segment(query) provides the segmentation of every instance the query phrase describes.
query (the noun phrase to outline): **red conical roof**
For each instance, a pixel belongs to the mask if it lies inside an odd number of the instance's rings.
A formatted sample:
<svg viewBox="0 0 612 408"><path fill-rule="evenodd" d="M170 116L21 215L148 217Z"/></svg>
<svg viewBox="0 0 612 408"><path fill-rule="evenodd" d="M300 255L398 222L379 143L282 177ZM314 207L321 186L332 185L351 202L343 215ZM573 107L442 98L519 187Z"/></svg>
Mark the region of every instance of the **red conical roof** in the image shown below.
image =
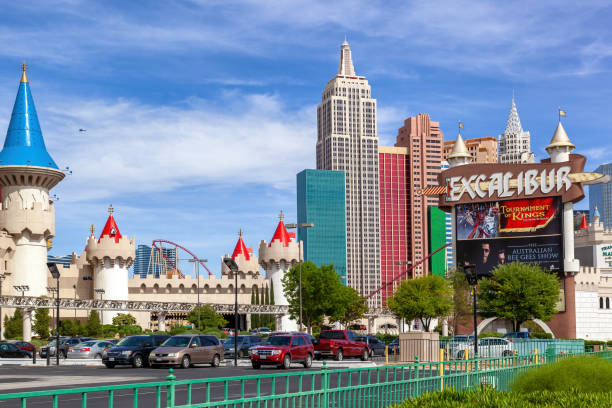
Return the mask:
<svg viewBox="0 0 612 408"><path fill-rule="evenodd" d="M249 251L244 242L240 233L240 235L234 250L232 254L232 259L233 257L234 261L239 254L243 254L244 258L248 261L250 258Z"/></svg>
<svg viewBox="0 0 612 408"><path fill-rule="evenodd" d="M295 237L295 233L289 233L287 230L283 221L284 216L282 210L279 216L280 220L273 236L269 245L270 246L276 240L281 241L286 248L289 244L290 240Z"/></svg>
<svg viewBox="0 0 612 408"><path fill-rule="evenodd" d="M102 237L107 236L114 239L117 244L121 236L121 235L115 220L113 216L113 208L110 204L109 211L109 216L105 225L99 237L98 243Z"/></svg>
<svg viewBox="0 0 612 408"><path fill-rule="evenodd" d="M581 223L579 227L579 229L587 229L588 227L586 218L585 214L583 214Z"/></svg>

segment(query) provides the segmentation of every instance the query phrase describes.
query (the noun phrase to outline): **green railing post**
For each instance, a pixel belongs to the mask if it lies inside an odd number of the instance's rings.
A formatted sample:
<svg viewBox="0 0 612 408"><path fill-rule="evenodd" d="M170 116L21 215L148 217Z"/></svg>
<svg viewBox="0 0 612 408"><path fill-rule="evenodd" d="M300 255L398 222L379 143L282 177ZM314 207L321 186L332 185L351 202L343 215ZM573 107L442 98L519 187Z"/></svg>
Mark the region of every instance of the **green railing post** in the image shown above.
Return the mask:
<svg viewBox="0 0 612 408"><path fill-rule="evenodd" d="M329 400L328 393L329 379L329 375L327 369L326 361L324 359L322 366L322 380L321 385L323 396L323 402L322 407L327 407L329 406L328 402Z"/></svg>
<svg viewBox="0 0 612 408"><path fill-rule="evenodd" d="M166 398L166 407L169 408L174 408L175 406L175 381L176 377L173 373L173 368L169 368L169 374L166 378L167 381L169 381L166 392L167 393Z"/></svg>

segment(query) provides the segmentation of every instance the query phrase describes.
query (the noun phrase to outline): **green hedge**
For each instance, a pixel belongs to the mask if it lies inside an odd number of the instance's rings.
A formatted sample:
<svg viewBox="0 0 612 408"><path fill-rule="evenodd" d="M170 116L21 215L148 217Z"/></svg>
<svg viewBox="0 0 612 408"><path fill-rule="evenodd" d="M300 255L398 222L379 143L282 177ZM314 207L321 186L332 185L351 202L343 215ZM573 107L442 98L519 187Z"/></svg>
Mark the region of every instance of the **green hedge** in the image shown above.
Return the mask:
<svg viewBox="0 0 612 408"><path fill-rule="evenodd" d="M394 340L399 337L398 335L386 334L381 333L377 333L376 336L377 338L386 344L388 344L392 342Z"/></svg>
<svg viewBox="0 0 612 408"><path fill-rule="evenodd" d="M612 392L602 393L583 393L567 390L560 392L553 392L545 391L530 393L497 392L488 388L477 390L469 390L460 392L451 390L441 392L429 393L414 399L408 399L394 408L550 408L554 407L573 408L597 408L612 407Z"/></svg>
<svg viewBox="0 0 612 408"><path fill-rule="evenodd" d="M607 392L612 391L612 363L599 357L587 356L578 356L564 359L555 363L531 369L518 377L513 382L510 388L514 391L523 392L544 391L560 391L573 390L577 392Z"/></svg>
<svg viewBox="0 0 612 408"><path fill-rule="evenodd" d="M499 337L499 338L503 337L504 333L492 332L485 331L477 334L479 338L492 337Z"/></svg>

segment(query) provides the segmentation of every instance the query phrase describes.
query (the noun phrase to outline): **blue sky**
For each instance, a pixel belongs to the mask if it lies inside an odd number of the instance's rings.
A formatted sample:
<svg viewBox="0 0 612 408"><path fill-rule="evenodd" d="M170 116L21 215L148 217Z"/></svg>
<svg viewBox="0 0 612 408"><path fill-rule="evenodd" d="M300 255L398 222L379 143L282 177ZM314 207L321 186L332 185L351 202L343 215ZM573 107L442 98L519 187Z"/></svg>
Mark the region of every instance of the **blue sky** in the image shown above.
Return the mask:
<svg viewBox="0 0 612 408"><path fill-rule="evenodd" d="M5 3L0 20L0 128L6 129L20 77L19 64L27 61L31 85L47 147L59 166L70 166L74 173L52 191L61 198L56 204L56 235L52 252L57 255L82 251L90 223L100 231L106 219L108 205L112 202L120 231L144 244L158 237L178 242L207 259L213 272L219 272L220 257L234 248L239 227L243 229L246 243L256 249L261 239L270 240L282 208L289 223L295 219L295 173L315 166L316 108L323 88L337 70L339 47L345 36L350 40L356 72L367 77L378 102L380 144L392 145L397 131L406 117L425 111L440 123L446 139L455 139L457 120L465 122L464 137L496 136L504 129L513 89L523 127L532 133L532 149L540 159L555 129L558 105L569 112L564 125L578 152L588 156L588 170L611 160L612 43L610 2L388 1L292 1L280 2L230 1L101 2L68 0Z"/></svg>

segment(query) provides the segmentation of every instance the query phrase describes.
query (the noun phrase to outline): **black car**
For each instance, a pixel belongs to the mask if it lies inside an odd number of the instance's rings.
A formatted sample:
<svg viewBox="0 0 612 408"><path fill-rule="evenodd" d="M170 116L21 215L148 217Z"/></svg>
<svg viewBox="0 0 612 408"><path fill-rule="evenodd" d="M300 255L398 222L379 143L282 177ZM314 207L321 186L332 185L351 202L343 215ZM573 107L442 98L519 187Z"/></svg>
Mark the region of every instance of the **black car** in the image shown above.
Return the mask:
<svg viewBox="0 0 612 408"><path fill-rule="evenodd" d="M59 348L59 354L60 358L66 358L69 348L79 343L93 339L92 337L60 337ZM46 358L48 352L50 356L55 356L57 348L55 338L46 345L47 346L42 346L39 353L41 358Z"/></svg>
<svg viewBox="0 0 612 408"><path fill-rule="evenodd" d="M0 358L28 358L32 355L28 352L20 349L15 345L11 343L2 342L0 345Z"/></svg>
<svg viewBox="0 0 612 408"><path fill-rule="evenodd" d="M377 356L385 356L385 343L383 342L375 336L369 335L365 335L367 336L362 336L358 337L358 340L367 343L369 347L370 351L370 357Z"/></svg>
<svg viewBox="0 0 612 408"><path fill-rule="evenodd" d="M148 364L150 352L161 345L171 335L135 335L122 338L115 346L107 349L103 352L102 361L108 368L113 368L117 365L131 365L136 368L142 367Z"/></svg>
<svg viewBox="0 0 612 408"><path fill-rule="evenodd" d="M253 335L237 335L238 341L238 358L249 357L249 348L259 345L262 341L261 337ZM235 346L234 341L235 335L226 339L223 343L224 350L224 354L225 358L233 358L234 356Z"/></svg>

